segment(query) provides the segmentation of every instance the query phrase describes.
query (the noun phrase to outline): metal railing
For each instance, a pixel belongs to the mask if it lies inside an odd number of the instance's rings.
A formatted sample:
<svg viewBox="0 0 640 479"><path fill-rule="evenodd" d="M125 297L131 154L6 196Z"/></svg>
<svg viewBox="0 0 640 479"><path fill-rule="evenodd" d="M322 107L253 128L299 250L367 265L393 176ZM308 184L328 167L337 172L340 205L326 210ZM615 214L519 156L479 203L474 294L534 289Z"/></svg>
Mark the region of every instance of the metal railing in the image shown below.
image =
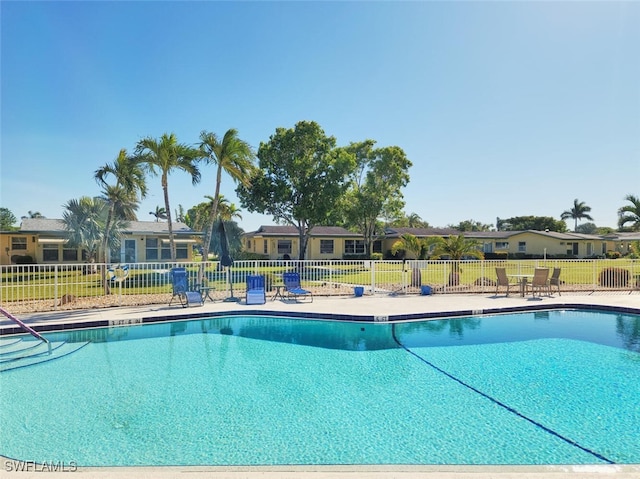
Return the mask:
<svg viewBox="0 0 640 479"><path fill-rule="evenodd" d="M52 348L50 341L44 337L32 328L26 324L4 309L0 307L0 313L1 313L10 320L15 323L19 326L24 330L33 336L37 339L43 341L47 346L48 350L48 354L51 354Z"/></svg>
<svg viewBox="0 0 640 479"><path fill-rule="evenodd" d="M631 291L640 289L640 259L615 259L569 260L495 260L445 261L409 260L405 261L305 260L271 261L263 260L235 261L231 268L222 268L217 261L186 263L136 263L127 265L127 276L113 275L113 271L123 269L105 264L9 265L0 267L0 306L19 312L29 312L102 307L126 305L160 304L169 301L172 289L169 273L173 266L187 267L192 289L206 288L210 300L223 299L228 296L231 285L236 296L244 296L248 274L264 274L268 291L282 283L282 273L291 270L300 271L303 288L312 290L315 296L328 296L353 295L355 286L364 287L364 294L421 294L421 286L428 285L435 294L470 293L486 293L495 291L496 278L495 267L505 267L509 274L531 274L536 267L561 268L561 290L566 291Z"/></svg>

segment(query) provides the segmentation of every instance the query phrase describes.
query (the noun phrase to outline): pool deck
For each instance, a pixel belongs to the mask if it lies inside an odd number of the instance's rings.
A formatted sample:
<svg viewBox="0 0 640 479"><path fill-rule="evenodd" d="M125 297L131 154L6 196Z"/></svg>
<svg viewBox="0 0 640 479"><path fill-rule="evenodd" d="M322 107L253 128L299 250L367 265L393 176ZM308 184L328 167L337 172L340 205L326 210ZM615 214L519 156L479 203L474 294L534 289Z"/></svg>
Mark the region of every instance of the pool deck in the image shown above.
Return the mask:
<svg viewBox="0 0 640 479"><path fill-rule="evenodd" d="M331 316L346 315L363 319L392 319L398 316L413 317L417 315L427 315L433 317L496 313L531 309L564 308L601 308L640 313L640 291L600 293L566 293L538 298L487 294L415 296L374 296L327 298L323 297L315 298L313 302L268 301L263 305L246 305L243 298L240 302L207 302L201 307L182 308L178 305L159 305L83 310L71 310L19 315L19 319L36 328L55 326L56 329L76 325L89 325L107 322L128 324L165 317L176 319L235 311L247 312L251 311L289 314L304 313ZM79 468L73 477L102 478L172 478L176 477L230 479L339 479L413 479L417 478L434 479L506 479L555 478L588 479L600 478L625 479L640 479L640 465L495 466L275 466L253 467L212 467L200 466ZM9 459L0 457L0 477L40 478L59 477L58 472L47 472L34 467L18 474L8 474L13 470ZM3 318L0 322L0 333L6 333L13 325Z"/></svg>

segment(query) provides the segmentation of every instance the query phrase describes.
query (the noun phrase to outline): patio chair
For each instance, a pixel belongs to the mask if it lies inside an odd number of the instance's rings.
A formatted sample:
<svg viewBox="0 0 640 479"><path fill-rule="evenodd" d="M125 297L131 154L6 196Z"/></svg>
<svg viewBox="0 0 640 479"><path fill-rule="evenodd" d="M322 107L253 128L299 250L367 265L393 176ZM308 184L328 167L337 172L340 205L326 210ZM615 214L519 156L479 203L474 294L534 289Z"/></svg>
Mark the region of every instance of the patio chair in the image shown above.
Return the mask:
<svg viewBox="0 0 640 479"><path fill-rule="evenodd" d="M265 277L262 275L248 275L246 279L247 288L246 291L246 305L255 304L266 304Z"/></svg>
<svg viewBox="0 0 640 479"><path fill-rule="evenodd" d="M500 287L506 287L506 296L509 296L509 292L511 287L517 287L520 285L514 282L510 282L508 277L506 273L506 268L496 268L497 281L496 282L496 291L495 296L497 296Z"/></svg>
<svg viewBox="0 0 640 479"><path fill-rule="evenodd" d="M556 286L557 288L558 294L561 295L560 288L560 282L559 277L561 273L561 268L554 268L551 276L548 281L548 290L550 295L552 286Z"/></svg>
<svg viewBox="0 0 640 479"><path fill-rule="evenodd" d="M172 297L170 301L169 306L171 305L175 297L178 297L180 304L184 307L188 307L191 305L198 305L202 306L204 304L202 294L198 291L193 291L189 289L189 283L186 269L181 267L171 268L170 276L172 284Z"/></svg>
<svg viewBox="0 0 640 479"><path fill-rule="evenodd" d="M308 296L310 298L310 302L313 302L313 296L311 292L302 288L301 287L300 277L299 273L295 272L284 272L283 275L284 288L288 298L293 298L297 302L299 297L303 298Z"/></svg>
<svg viewBox="0 0 640 479"><path fill-rule="evenodd" d="M543 290L548 290L549 268L534 268L534 275L531 282L527 284L527 288L531 290L532 295L535 296L535 293L537 290L540 296Z"/></svg>

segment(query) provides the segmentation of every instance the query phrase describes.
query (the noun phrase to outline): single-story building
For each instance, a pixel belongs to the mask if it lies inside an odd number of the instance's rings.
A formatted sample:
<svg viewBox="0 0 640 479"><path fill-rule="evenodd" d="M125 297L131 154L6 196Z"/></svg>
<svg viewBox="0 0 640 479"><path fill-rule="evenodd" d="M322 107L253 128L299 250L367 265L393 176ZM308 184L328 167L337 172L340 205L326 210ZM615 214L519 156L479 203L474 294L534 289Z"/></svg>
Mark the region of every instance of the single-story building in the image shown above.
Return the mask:
<svg viewBox="0 0 640 479"><path fill-rule="evenodd" d="M35 218L24 218L18 231L0 232L0 264L4 265L28 262L43 264L70 263L82 263L87 261L87 252L79 248L69 246L63 221L59 219ZM119 248L109 252L111 263L125 263L167 261L171 260L168 226L167 222L131 221L123 231ZM193 260L192 244L199 242L197 238L201 233L195 232L184 223L173 223L173 229L177 260L187 262Z"/></svg>
<svg viewBox="0 0 640 479"><path fill-rule="evenodd" d="M311 231L305 254L305 259L321 260L342 259L346 256L364 254L365 248L363 236L341 227L329 226L316 226ZM298 259L300 251L300 240L297 228L293 226L262 226L256 231L244 234L242 238L243 251L261 255L268 259L272 260L279 259Z"/></svg>

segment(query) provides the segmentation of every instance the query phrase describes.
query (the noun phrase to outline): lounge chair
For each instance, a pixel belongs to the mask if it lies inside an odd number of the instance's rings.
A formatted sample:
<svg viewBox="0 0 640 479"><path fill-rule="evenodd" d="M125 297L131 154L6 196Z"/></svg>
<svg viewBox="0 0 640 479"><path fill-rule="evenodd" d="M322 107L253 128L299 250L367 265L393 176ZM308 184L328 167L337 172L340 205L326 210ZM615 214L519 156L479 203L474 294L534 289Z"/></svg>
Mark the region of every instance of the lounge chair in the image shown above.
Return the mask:
<svg viewBox="0 0 640 479"><path fill-rule="evenodd" d="M561 295L560 290L560 282L559 277L561 273L561 268L554 268L551 276L548 281L548 291L550 295L551 293L551 289L552 285L557 287L558 294Z"/></svg>
<svg viewBox="0 0 640 479"><path fill-rule="evenodd" d="M248 275L246 281L247 285L246 294L246 305L255 304L266 304L265 277L262 275Z"/></svg>
<svg viewBox="0 0 640 479"><path fill-rule="evenodd" d="M284 272L283 275L283 280L286 294L288 298L293 298L297 302L299 297L309 297L311 302L313 302L313 296L311 292L302 288L301 287L300 277L299 273L295 272Z"/></svg>
<svg viewBox="0 0 640 479"><path fill-rule="evenodd" d="M540 295L543 290L548 290L549 268L535 268L533 277L531 283L527 284L527 288L531 290L533 296L535 296L536 289Z"/></svg>
<svg viewBox="0 0 640 479"><path fill-rule="evenodd" d="M193 291L189 289L189 284L187 272L185 268L179 267L177 268L172 268L170 274L172 285L172 297L169 306L171 305L175 297L178 297L180 304L184 307L188 307L191 305L198 305L202 306L204 304L202 294L198 291Z"/></svg>
<svg viewBox="0 0 640 479"><path fill-rule="evenodd" d="M518 283L514 283L510 282L508 277L506 273L506 268L496 268L497 281L496 284L496 291L495 296L497 296L500 287L506 287L506 296L509 296L509 292L511 287L518 287L519 285Z"/></svg>

